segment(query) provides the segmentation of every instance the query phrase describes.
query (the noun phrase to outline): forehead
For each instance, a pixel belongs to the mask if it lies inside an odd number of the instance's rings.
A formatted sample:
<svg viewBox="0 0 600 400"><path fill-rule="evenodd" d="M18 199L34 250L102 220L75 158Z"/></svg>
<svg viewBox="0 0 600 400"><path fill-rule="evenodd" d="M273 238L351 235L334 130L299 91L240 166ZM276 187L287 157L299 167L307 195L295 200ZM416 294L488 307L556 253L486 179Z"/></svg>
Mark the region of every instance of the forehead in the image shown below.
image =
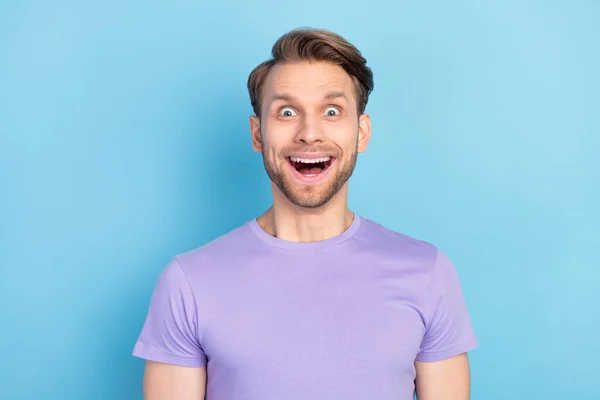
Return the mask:
<svg viewBox="0 0 600 400"><path fill-rule="evenodd" d="M288 94L300 100L313 101L322 100L323 93L334 91L340 91L346 93L349 101L355 102L355 95L354 82L348 73L341 67L334 64L323 62L312 62L305 61L301 62L285 63L275 65L270 72L265 82L263 89L264 100L269 104L273 95L280 94Z"/></svg>

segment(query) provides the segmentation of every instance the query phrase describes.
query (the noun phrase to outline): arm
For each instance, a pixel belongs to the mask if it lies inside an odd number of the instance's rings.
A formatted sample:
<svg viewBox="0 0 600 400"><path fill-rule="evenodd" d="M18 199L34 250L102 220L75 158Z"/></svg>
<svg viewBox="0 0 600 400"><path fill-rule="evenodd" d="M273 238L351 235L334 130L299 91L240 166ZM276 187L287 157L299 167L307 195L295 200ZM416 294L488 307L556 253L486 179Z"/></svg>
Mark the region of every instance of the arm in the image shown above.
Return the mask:
<svg viewBox="0 0 600 400"><path fill-rule="evenodd" d="M470 396L470 370L467 352L459 355L439 361L433 362L425 362L415 361L416 375L416 391L418 400L469 400Z"/></svg>
<svg viewBox="0 0 600 400"><path fill-rule="evenodd" d="M151 361L147 361L145 367L143 388L144 396L144 400L199 400L205 398L206 376L206 367L184 367Z"/></svg>
<svg viewBox="0 0 600 400"><path fill-rule="evenodd" d="M160 275L154 290L145 322L134 348L133 354L146 360L144 373L143 390L145 400L204 400L207 380L207 357L200 343L197 310L192 286L177 259L173 259Z"/></svg>
<svg viewBox="0 0 600 400"><path fill-rule="evenodd" d="M439 250L431 285L433 292L427 314L426 321L426 328L420 351L415 360L416 382L417 400L469 400L470 394L470 367L467 353L477 347L478 343L471 323L457 272L449 258Z"/></svg>

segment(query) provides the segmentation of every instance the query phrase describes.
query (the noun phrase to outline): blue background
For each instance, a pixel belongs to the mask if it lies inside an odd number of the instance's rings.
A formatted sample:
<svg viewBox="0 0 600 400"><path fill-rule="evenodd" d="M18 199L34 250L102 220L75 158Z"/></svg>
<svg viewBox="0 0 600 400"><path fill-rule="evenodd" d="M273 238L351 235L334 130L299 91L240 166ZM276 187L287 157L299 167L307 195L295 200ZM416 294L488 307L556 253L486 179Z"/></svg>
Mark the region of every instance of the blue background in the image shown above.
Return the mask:
<svg viewBox="0 0 600 400"><path fill-rule="evenodd" d="M325 27L343 35L363 52L375 74L375 89L367 108L374 124L370 149L360 157L349 191L352 209L393 229L436 244L454 260L481 346L471 354L473 399L600 399L599 373L600 201L600 2L594 1L395 1L220 2L216 1L1 2L0 9L0 382L2 399L140 399L143 362L130 355L145 315L156 277L173 255L194 248L263 212L270 204L270 187L259 155L251 151L248 121L251 110L245 84L250 70L269 56L271 44L284 32L298 26Z"/></svg>

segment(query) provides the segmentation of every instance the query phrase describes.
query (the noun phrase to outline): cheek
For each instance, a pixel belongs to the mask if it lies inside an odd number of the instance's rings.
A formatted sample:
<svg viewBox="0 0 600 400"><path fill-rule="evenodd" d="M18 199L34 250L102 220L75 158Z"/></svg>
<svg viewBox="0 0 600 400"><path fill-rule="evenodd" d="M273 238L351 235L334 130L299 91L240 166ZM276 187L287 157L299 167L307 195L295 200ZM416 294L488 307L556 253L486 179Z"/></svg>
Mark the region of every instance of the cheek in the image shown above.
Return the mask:
<svg viewBox="0 0 600 400"><path fill-rule="evenodd" d="M264 156L272 165L276 165L280 164L282 160L280 156L283 146L284 145L271 137L263 137L263 152Z"/></svg>
<svg viewBox="0 0 600 400"><path fill-rule="evenodd" d="M337 125L330 130L329 135L330 140L342 149L345 153L349 151L354 151L357 143L358 135L359 128L357 123L348 123L341 124Z"/></svg>
<svg viewBox="0 0 600 400"><path fill-rule="evenodd" d="M280 153L283 150L293 145L293 131L288 125L284 126L270 125L264 129L262 133L262 141L266 151L268 152L272 152L276 155Z"/></svg>

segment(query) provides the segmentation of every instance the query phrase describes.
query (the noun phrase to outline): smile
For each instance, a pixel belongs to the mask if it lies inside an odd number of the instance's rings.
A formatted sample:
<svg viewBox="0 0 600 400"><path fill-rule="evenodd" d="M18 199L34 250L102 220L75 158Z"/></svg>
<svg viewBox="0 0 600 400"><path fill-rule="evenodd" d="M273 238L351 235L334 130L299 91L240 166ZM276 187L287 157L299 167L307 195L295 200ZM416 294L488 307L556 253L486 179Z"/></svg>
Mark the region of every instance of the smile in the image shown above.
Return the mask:
<svg viewBox="0 0 600 400"><path fill-rule="evenodd" d="M293 174L295 178L304 183L316 183L322 180L327 176L331 166L335 162L336 158L330 156L316 157L315 158L309 157L300 157L292 156L287 158Z"/></svg>

